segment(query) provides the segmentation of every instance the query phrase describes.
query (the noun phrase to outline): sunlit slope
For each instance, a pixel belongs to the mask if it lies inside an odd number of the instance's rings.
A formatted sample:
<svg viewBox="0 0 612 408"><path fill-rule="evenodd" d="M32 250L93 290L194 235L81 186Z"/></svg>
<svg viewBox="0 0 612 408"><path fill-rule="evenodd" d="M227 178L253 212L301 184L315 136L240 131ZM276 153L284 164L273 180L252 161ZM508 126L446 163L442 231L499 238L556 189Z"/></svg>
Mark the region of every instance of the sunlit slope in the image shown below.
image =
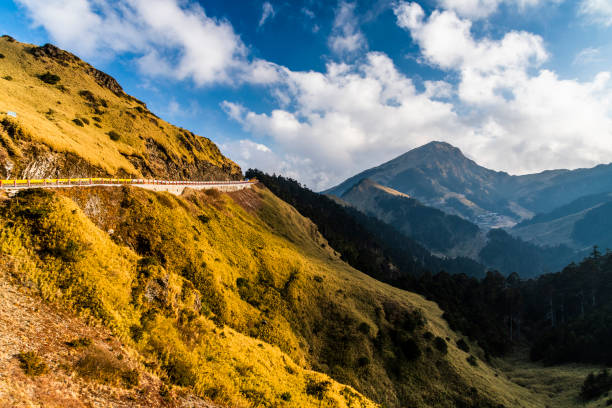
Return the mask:
<svg viewBox="0 0 612 408"><path fill-rule="evenodd" d="M50 45L39 47L18 42L4 35L0 40L0 144L0 178L36 178L58 176L82 177L104 175L128 175L138 177L173 179L235 179L240 177L240 168L221 154L216 145L208 139L167 123L150 112L145 104L126 94L114 79L71 54ZM7 112L15 112L17 117L8 116Z"/></svg>
<svg viewBox="0 0 612 408"><path fill-rule="evenodd" d="M479 358L479 351L474 351L476 367L468 363L469 354L455 347L458 336L449 329L435 303L376 281L344 264L319 234L313 224L265 189L246 190L228 195L215 192L189 192L180 197L128 187L122 188L65 189L54 193L26 192L12 199L2 210L0 244L1 256L18 260L15 277L47 298L66 304L102 322L139 353L147 365L170 384L191 388L199 395L237 406L275 406L304 407L329 406L343 407L374 406L372 401L390 406L444 407L465 406L541 406L534 395L504 379Z"/></svg>

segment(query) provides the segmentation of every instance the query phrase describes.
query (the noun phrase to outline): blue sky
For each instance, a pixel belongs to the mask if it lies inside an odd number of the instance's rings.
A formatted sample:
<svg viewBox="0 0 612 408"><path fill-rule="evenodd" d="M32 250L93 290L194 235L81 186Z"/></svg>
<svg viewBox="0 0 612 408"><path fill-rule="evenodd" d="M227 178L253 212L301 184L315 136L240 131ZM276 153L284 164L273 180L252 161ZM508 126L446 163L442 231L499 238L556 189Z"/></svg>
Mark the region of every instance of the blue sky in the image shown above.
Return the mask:
<svg viewBox="0 0 612 408"><path fill-rule="evenodd" d="M431 0L419 2L376 0L333 1L303 0L267 1L107 0L18 0L0 2L0 32L37 45L51 42L74 53L117 78L127 92L144 101L162 118L210 138L244 168L254 167L291 176L316 189L326 188L357 172L390 159L431 140L444 140L461 148L468 156L488 167L513 173L533 172L551 168L585 167L612 161L612 81L608 72L612 64L612 0Z"/></svg>

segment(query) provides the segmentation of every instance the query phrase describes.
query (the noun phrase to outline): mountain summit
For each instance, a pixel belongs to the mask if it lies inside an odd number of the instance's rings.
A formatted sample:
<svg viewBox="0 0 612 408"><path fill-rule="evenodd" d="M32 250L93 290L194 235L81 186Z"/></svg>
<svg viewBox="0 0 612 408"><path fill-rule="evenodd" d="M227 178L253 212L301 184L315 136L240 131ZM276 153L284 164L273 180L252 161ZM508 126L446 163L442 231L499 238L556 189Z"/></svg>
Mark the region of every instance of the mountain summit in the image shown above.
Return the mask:
<svg viewBox="0 0 612 408"><path fill-rule="evenodd" d="M502 184L507 184L511 177L506 173L493 171L483 167L468 158L457 148L445 142L432 142L408 152L390 161L352 177L325 193L341 196L353 186L363 179L368 178L378 183L414 197L425 204L436 207L449 213L458 215L482 225L495 226L512 224L517 216L508 203L503 203L503 197L496 187Z"/></svg>
<svg viewBox="0 0 612 408"><path fill-rule="evenodd" d="M479 165L464 155L461 150L445 142L432 142L407 152L390 161L360 173L325 192L340 197L356 184L365 178L408 195L425 204L465 218L484 228L506 227L531 217L536 213L546 212L586 195L603 193L612 190L612 166L608 164L588 169L546 171L535 174L516 176L503 172L491 170Z"/></svg>

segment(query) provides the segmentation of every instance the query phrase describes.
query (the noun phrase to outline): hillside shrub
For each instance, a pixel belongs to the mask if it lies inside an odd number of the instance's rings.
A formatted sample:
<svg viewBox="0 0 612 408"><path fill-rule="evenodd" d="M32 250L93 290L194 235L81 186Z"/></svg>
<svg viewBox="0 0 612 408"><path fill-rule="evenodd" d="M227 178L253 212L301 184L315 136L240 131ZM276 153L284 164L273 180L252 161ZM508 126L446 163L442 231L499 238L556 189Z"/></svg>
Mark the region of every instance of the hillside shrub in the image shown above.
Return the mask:
<svg viewBox="0 0 612 408"><path fill-rule="evenodd" d="M120 139L120 135L116 132L112 130L107 133L111 140L116 141L118 141Z"/></svg>
<svg viewBox="0 0 612 408"><path fill-rule="evenodd" d="M61 79L58 75L53 74L48 71L46 73L39 75L38 76L39 79L44 82L48 84L53 85L57 84Z"/></svg>
<svg viewBox="0 0 612 408"><path fill-rule="evenodd" d="M306 385L306 394L314 397L321 401L324 398L325 394L331 386L331 382L327 381L317 381L310 379Z"/></svg>
<svg viewBox="0 0 612 408"><path fill-rule="evenodd" d="M79 90L79 95L84 99L91 103L95 103L95 97L91 91L87 90L81 90L80 92Z"/></svg>
<svg viewBox="0 0 612 408"><path fill-rule="evenodd" d="M78 118L76 118L72 120L74 124L80 127L84 127L84 123Z"/></svg>
<svg viewBox="0 0 612 408"><path fill-rule="evenodd" d="M82 348L90 346L92 343L91 339L90 339L86 337L82 337L66 342L66 345L73 348Z"/></svg>
<svg viewBox="0 0 612 408"><path fill-rule="evenodd" d="M435 337L434 341L434 345L438 351L439 351L443 354L447 354L448 350L448 347L446 341L442 338L438 336L439 337Z"/></svg>
<svg viewBox="0 0 612 408"><path fill-rule="evenodd" d="M13 77L9 75L5 76L4 75L3 79L8 81L12 81L13 79Z"/></svg>
<svg viewBox="0 0 612 408"><path fill-rule="evenodd" d="M42 359L37 353L33 351L23 352L18 354L17 357L20 363L20 365L25 374L29 376L38 376L43 374L47 372L48 368L46 364Z"/></svg>
<svg viewBox="0 0 612 408"><path fill-rule="evenodd" d="M458 348L463 351L467 353L470 349L467 343L464 339L459 339L456 343Z"/></svg>
<svg viewBox="0 0 612 408"><path fill-rule="evenodd" d="M5 57L5 55L0 53L0 59L4 59Z"/></svg>
<svg viewBox="0 0 612 408"><path fill-rule="evenodd" d="M581 389L580 395L582 399L586 401L594 399L612 390L612 377L607 369L603 369L599 374L591 373L586 377Z"/></svg>
<svg viewBox="0 0 612 408"><path fill-rule="evenodd" d="M477 359L472 355L470 355L466 360L470 365L474 367L478 366Z"/></svg>
<svg viewBox="0 0 612 408"><path fill-rule="evenodd" d="M120 384L128 388L138 384L139 375L137 371L129 368L124 360L119 358L109 351L101 347L93 347L84 354L76 363L76 368L79 375L85 378L106 384L116 385Z"/></svg>

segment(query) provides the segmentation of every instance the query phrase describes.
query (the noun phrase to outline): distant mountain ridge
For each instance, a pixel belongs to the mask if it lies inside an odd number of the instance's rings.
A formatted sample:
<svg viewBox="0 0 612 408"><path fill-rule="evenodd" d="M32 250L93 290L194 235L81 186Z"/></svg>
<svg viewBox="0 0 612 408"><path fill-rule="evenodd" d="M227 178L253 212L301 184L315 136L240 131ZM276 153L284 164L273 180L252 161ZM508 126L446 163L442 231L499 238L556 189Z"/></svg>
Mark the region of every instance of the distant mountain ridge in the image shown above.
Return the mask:
<svg viewBox="0 0 612 408"><path fill-rule="evenodd" d="M497 227L509 227L536 214L550 211L583 196L612 191L612 164L600 165L590 169L564 170L552 170L534 174L516 176L503 172L488 169L465 157L459 149L445 142L432 142L401 155L390 161L357 174L325 192L340 197L355 184L366 178L419 200L424 204L467 219L486 229Z"/></svg>
<svg viewBox="0 0 612 408"><path fill-rule="evenodd" d="M451 215L432 207L425 206L418 201L405 194L379 184L366 178L354 185L342 195L341 199L363 212L374 216L382 221L395 226L401 232L419 242L435 253L452 256L470 256L474 258L478 251L484 244L484 240L471 251L466 247L478 240L481 231L476 225L456 215Z"/></svg>

